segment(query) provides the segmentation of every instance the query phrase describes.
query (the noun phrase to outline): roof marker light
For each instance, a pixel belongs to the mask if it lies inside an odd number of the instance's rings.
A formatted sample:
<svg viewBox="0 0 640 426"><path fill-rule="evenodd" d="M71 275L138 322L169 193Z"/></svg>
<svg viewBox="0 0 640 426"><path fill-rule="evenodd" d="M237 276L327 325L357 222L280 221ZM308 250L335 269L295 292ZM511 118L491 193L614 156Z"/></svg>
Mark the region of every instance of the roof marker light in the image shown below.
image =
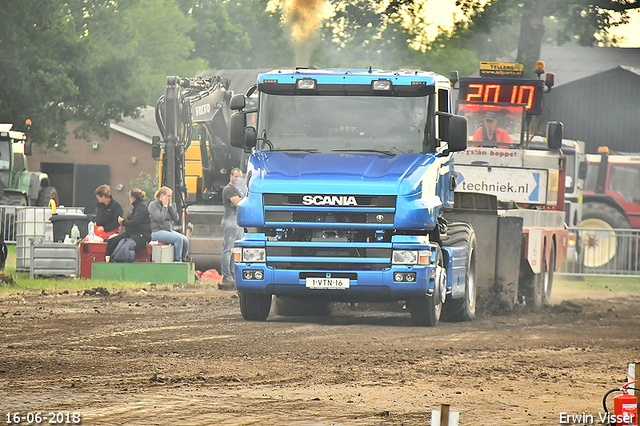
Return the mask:
<svg viewBox="0 0 640 426"><path fill-rule="evenodd" d="M296 85L297 89L306 90L315 90L317 87L317 82L315 79L307 78L302 78L304 79L299 79L296 81Z"/></svg>
<svg viewBox="0 0 640 426"><path fill-rule="evenodd" d="M548 73L546 74L545 83L545 87L546 85L549 89L554 86L555 78L555 74L553 73Z"/></svg>
<svg viewBox="0 0 640 426"><path fill-rule="evenodd" d="M390 80L380 79L378 80L373 80L372 83L372 90L377 91L387 91L391 90L392 84Z"/></svg>

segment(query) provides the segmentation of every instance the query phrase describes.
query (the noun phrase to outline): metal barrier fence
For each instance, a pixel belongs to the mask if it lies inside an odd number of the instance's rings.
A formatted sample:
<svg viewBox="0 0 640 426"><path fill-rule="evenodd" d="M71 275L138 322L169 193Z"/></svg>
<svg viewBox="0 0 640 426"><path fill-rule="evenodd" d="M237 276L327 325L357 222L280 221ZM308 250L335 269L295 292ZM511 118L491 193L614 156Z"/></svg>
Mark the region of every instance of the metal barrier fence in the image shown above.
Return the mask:
<svg viewBox="0 0 640 426"><path fill-rule="evenodd" d="M49 220L52 215L52 209L48 207L29 207L7 206L0 206L0 221L1 229L6 243L15 243L16 249L16 271L28 271L30 266L30 247L32 242L51 240L53 239L52 231L53 225ZM56 214L80 214L84 213L84 207L60 207L56 209Z"/></svg>
<svg viewBox="0 0 640 426"><path fill-rule="evenodd" d="M43 237L39 234L44 234L44 224L49 222L52 212L51 208L47 207L29 207L5 205L0 205L0 231L6 243L17 244L18 236L22 235ZM56 212L60 214L73 213L84 213L84 207L59 207Z"/></svg>
<svg viewBox="0 0 640 426"><path fill-rule="evenodd" d="M10 243L16 243L16 210L20 207L12 206L8 206L2 205L0 208L0 229L5 242Z"/></svg>
<svg viewBox="0 0 640 426"><path fill-rule="evenodd" d="M573 228L569 228L569 241L576 243L568 247L567 260L556 273L565 275L600 276L633 276L640 277L640 230L634 229Z"/></svg>

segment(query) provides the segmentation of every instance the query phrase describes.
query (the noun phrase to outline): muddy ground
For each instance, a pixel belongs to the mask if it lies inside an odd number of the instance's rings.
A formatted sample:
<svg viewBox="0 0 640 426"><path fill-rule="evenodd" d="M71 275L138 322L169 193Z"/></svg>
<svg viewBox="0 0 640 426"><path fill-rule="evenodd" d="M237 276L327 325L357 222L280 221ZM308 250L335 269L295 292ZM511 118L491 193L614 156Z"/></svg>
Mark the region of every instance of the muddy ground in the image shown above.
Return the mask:
<svg viewBox="0 0 640 426"><path fill-rule="evenodd" d="M298 318L271 316L265 323L245 322L240 315L237 295L213 285L129 290L116 293L48 294L31 293L0 297L0 422L7 424L7 413L40 413L50 419L51 413L80 413L84 425L430 425L431 411L444 402L460 413L461 425L563 425L561 413L592 415L597 425L604 392L625 383L627 362L640 360L640 297L611 293L589 294L564 292L557 281L554 306L537 313L523 311L507 316L482 316L469 323L442 323L436 328L412 327L409 313L392 307L377 311L338 305L330 318ZM584 424L572 420L563 424Z"/></svg>

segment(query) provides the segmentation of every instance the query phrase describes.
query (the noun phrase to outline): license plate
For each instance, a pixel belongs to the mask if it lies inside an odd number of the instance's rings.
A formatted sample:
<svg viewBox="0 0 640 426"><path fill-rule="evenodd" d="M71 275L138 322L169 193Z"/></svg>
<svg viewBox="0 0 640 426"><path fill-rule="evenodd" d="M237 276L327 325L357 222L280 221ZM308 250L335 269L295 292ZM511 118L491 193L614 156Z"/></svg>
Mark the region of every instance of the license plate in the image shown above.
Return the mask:
<svg viewBox="0 0 640 426"><path fill-rule="evenodd" d="M306 287L312 289L346 289L350 287L350 278L310 278L309 276L306 280Z"/></svg>

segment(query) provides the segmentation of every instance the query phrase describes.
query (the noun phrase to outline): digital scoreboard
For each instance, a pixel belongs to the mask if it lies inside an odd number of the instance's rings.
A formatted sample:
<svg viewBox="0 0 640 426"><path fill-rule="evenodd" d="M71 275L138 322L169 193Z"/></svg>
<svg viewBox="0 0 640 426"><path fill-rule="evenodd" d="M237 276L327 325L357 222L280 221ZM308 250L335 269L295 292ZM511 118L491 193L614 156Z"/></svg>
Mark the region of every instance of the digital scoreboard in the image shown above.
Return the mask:
<svg viewBox="0 0 640 426"><path fill-rule="evenodd" d="M477 78L468 77L460 79L460 86L459 101L477 104L499 104L524 105L528 115L539 115L542 110L542 98L544 87L544 81L532 79L511 78Z"/></svg>

